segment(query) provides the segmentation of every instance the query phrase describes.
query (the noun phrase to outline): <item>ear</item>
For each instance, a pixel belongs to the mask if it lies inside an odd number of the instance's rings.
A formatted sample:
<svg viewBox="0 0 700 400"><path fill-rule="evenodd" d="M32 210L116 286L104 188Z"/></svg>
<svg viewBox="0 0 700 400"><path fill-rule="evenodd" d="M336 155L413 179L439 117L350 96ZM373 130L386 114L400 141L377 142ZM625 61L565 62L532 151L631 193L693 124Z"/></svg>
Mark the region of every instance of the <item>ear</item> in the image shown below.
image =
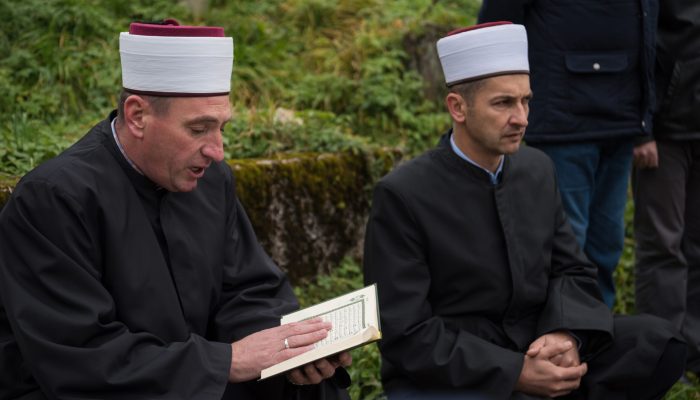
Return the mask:
<svg viewBox="0 0 700 400"><path fill-rule="evenodd" d="M125 100L124 107L124 119L128 132L137 138L142 138L145 126L146 126L146 118L149 106L146 100L137 95L131 95Z"/></svg>
<svg viewBox="0 0 700 400"><path fill-rule="evenodd" d="M454 122L458 123L462 123L466 120L467 110L467 106L466 102L463 97L456 93L450 91L445 99L445 103L448 110Z"/></svg>

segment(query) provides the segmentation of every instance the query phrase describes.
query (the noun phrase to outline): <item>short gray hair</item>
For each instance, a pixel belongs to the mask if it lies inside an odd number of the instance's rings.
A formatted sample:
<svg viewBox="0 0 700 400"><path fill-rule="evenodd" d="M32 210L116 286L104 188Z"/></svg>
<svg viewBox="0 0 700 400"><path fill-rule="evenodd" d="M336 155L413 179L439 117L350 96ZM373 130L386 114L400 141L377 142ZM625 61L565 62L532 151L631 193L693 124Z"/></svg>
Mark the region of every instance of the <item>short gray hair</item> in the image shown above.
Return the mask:
<svg viewBox="0 0 700 400"><path fill-rule="evenodd" d="M475 96L479 89L483 87L485 83L486 79L480 79L476 80L465 82L453 85L448 88L450 92L458 94L464 98L468 105L473 105Z"/></svg>
<svg viewBox="0 0 700 400"><path fill-rule="evenodd" d="M160 116L166 114L169 110L170 101L170 97L162 96L142 95L138 95L148 102L151 107L153 108L155 113ZM119 119L120 123L124 122L124 105L127 98L136 93L132 93L125 89L122 89L120 93L118 105L118 113L117 118Z"/></svg>

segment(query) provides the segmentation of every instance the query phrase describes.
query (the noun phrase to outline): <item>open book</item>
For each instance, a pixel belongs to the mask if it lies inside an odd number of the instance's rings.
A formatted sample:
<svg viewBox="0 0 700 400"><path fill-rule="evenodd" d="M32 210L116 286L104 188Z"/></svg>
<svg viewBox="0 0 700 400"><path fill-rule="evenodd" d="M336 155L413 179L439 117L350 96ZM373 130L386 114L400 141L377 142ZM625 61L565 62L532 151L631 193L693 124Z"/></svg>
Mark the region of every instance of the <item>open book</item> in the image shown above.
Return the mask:
<svg viewBox="0 0 700 400"><path fill-rule="evenodd" d="M314 349L274 365L261 371L261 380L290 370L317 360L379 340L381 336L377 298L376 283L364 288L295 312L282 317L281 324L300 321L317 317L332 323L332 329L328 332L328 336L314 345Z"/></svg>

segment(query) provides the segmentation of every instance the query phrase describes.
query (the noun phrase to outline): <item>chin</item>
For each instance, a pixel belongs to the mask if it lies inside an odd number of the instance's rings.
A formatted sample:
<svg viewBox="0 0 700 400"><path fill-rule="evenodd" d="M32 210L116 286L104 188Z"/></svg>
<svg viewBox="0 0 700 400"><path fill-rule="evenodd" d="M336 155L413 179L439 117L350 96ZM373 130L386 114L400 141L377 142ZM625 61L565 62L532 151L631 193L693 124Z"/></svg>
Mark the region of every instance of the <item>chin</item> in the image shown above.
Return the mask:
<svg viewBox="0 0 700 400"><path fill-rule="evenodd" d="M195 181L193 184L178 188L179 190L177 191L182 192L190 192L196 189L197 185L197 184Z"/></svg>
<svg viewBox="0 0 700 400"><path fill-rule="evenodd" d="M518 151L520 146L520 143L516 143L508 146L504 148L503 153L504 154L512 154Z"/></svg>
<svg viewBox="0 0 700 400"><path fill-rule="evenodd" d="M190 192L196 189L197 185L197 180L193 180L195 181L191 181L183 182L174 186L172 190L169 189L170 191L175 192Z"/></svg>

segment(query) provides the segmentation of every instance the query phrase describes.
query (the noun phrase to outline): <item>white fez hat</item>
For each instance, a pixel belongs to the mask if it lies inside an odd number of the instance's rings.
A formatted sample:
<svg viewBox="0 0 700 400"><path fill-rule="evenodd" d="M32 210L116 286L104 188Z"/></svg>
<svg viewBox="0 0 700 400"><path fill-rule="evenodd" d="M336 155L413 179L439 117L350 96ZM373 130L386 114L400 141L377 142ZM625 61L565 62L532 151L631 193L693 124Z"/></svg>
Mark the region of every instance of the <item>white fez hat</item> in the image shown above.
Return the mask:
<svg viewBox="0 0 700 400"><path fill-rule="evenodd" d="M453 31L437 41L437 49L447 85L449 86L463 82L485 78L492 76L517 73L529 73L527 38L524 26L503 21L499 22L486 23Z"/></svg>
<svg viewBox="0 0 700 400"><path fill-rule="evenodd" d="M181 26L175 20L169 19L160 24L131 23L129 31L120 33L120 49L122 72L122 86L127 91L140 94L167 96L208 96L229 94L230 90L233 59L233 41L231 37L224 37L224 29L219 27Z"/></svg>

